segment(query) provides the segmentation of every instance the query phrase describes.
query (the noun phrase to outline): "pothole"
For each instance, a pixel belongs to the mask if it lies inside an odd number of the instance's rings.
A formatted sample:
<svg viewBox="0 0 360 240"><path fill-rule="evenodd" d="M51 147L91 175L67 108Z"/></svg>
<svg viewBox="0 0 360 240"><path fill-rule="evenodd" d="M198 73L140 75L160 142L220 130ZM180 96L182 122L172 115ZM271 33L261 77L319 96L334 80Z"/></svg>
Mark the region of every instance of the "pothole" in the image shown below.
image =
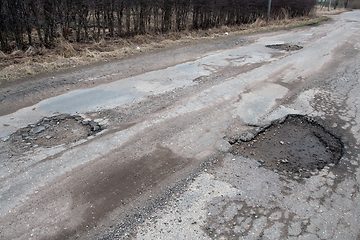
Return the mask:
<svg viewBox="0 0 360 240"><path fill-rule="evenodd" d="M63 144L73 143L86 138L99 132L102 130L102 126L93 121L84 120L81 116L63 114L56 116L42 119L37 123L28 125L27 127L20 129L9 137L10 138L5 141L10 143L12 152L21 152L34 147L51 147Z"/></svg>
<svg viewBox="0 0 360 240"><path fill-rule="evenodd" d="M343 154L343 145L340 139L332 134L319 124L307 116L299 115L289 115L283 119L274 121L268 126L263 128L255 134L245 134L239 137L228 140L232 146L231 153L236 155L240 155L257 160L266 168L288 175L299 177L309 177L328 165L337 165Z"/></svg>
<svg viewBox="0 0 360 240"><path fill-rule="evenodd" d="M296 51L301 49L303 48L302 46L286 44L276 44L272 45L266 45L266 47L278 50L292 51Z"/></svg>

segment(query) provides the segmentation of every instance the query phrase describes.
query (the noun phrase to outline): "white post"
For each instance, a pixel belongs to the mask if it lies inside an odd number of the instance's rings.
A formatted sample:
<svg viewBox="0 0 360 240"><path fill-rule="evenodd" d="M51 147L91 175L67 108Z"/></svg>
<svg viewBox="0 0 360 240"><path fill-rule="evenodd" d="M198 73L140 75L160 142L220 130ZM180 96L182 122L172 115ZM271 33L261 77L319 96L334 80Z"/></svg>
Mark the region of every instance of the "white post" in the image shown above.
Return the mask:
<svg viewBox="0 0 360 240"><path fill-rule="evenodd" d="M268 4L267 17L267 21L269 21L270 17L271 2L271 0L268 0Z"/></svg>

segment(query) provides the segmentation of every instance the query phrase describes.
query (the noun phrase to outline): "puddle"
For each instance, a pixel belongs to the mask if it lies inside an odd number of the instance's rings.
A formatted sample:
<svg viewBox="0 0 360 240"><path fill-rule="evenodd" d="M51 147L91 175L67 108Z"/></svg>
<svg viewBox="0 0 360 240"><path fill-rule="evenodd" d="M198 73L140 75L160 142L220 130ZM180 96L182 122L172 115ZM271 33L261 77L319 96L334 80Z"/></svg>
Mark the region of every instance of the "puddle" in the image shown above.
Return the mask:
<svg viewBox="0 0 360 240"><path fill-rule="evenodd" d="M276 44L272 45L266 45L266 47L278 50L292 51L296 51L301 49L303 48L302 46L286 44Z"/></svg>
<svg viewBox="0 0 360 240"><path fill-rule="evenodd" d="M76 115L74 116L63 114L56 116L42 119L36 123L20 129L11 135L6 141L11 144L11 153L20 153L38 147L50 147L77 142L77 141L84 139L101 131L102 127L97 122L85 120L80 116Z"/></svg>
<svg viewBox="0 0 360 240"><path fill-rule="evenodd" d="M109 108L109 106L115 106L127 103L133 101L137 95L135 93L127 92L120 92L109 90L106 91L102 89L85 89L83 90L76 90L41 102L37 108L41 110L62 113L74 114L80 112L95 111L99 108Z"/></svg>
<svg viewBox="0 0 360 240"><path fill-rule="evenodd" d="M268 126L254 134L248 133L237 138L233 138L229 141L232 146L231 153L236 155L240 155L257 160L261 163L263 167L270 169L274 171L299 178L307 178L314 174L328 165L337 165L343 153L343 145L340 139L332 134L319 124L306 116L300 115L289 115L283 119L274 121Z"/></svg>

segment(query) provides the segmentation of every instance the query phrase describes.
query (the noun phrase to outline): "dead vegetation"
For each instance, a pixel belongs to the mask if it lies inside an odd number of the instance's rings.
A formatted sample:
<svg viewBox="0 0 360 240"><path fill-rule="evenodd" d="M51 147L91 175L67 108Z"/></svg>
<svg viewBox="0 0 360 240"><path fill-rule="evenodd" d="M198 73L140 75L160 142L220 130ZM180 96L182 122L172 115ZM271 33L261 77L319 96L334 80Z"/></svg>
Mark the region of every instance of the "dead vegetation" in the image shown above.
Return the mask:
<svg viewBox="0 0 360 240"><path fill-rule="evenodd" d="M56 71L62 69L70 68L99 62L125 58L137 53L155 51L158 49L165 49L175 45L179 45L189 43L195 43L203 39L214 39L237 34L237 35L285 29L314 24L326 20L326 17L313 15L297 17L290 19L285 10L282 16L267 22L266 20L259 18L254 22L250 24L244 24L233 26L223 26L219 28L210 28L206 30L187 30L179 32L170 32L163 34L153 34L137 35L132 37L120 38L103 38L98 41L83 43L75 42L71 43L62 38L58 38L56 47L51 49L43 47L39 48L32 46L25 50L16 50L9 54L0 51L0 83L9 82L32 75Z"/></svg>

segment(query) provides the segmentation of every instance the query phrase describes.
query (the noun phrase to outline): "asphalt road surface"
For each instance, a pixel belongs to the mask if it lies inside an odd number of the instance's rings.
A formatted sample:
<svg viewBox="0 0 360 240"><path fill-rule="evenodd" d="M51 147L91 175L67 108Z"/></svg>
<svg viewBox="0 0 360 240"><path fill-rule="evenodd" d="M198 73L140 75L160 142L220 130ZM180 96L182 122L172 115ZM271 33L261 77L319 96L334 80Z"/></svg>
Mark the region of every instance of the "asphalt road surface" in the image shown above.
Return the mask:
<svg viewBox="0 0 360 240"><path fill-rule="evenodd" d="M0 92L0 164L0 239L267 239L360 239L359 155L360 133L360 10L332 16L326 23L289 30L245 36L233 35L224 36L195 45L183 46L153 54L139 53L131 59L101 64L2 85Z"/></svg>

